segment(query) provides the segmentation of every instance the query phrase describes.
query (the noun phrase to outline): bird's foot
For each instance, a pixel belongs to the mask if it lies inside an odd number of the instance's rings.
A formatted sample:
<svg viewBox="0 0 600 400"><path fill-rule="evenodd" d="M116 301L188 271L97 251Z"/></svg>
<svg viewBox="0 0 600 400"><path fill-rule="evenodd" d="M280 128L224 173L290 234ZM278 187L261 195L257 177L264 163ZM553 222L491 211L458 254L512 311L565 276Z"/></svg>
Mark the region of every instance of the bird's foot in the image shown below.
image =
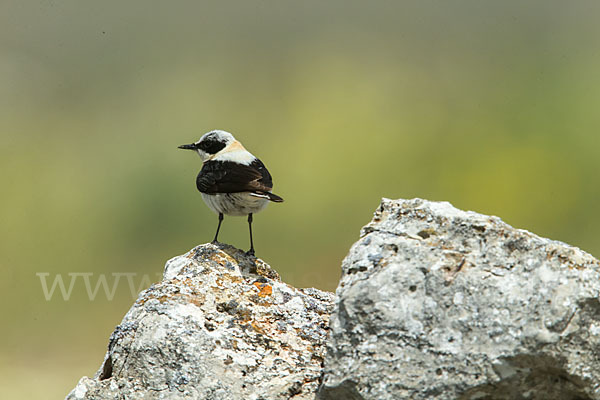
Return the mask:
<svg viewBox="0 0 600 400"><path fill-rule="evenodd" d="M249 249L251 250L248 250L245 254L248 256L255 256L255 252L254 249Z"/></svg>

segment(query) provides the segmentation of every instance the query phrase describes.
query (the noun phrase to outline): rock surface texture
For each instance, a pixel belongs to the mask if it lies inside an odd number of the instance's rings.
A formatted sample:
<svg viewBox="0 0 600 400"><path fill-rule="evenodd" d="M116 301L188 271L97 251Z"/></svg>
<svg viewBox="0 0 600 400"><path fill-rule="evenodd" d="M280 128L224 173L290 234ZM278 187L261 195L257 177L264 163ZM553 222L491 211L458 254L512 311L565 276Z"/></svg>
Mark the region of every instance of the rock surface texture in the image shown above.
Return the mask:
<svg viewBox="0 0 600 400"><path fill-rule="evenodd" d="M112 399L313 399L320 382L328 323L333 301L333 294L313 289L296 289L281 282L277 273L263 262L230 246L206 244L195 248L186 254L172 259L166 265L163 280L142 293L111 336L103 365L93 378L84 377L66 398L70 400L81 399L97 400Z"/></svg>
<svg viewBox="0 0 600 400"><path fill-rule="evenodd" d="M510 227L498 218L458 210L447 203L430 202L418 199L406 201L384 199L371 222L363 228L360 240L354 244L343 263L343 275L336 293L336 304L331 319L323 382L318 397L322 399L521 399L567 400L600 399L600 269L598 260L579 249Z"/></svg>

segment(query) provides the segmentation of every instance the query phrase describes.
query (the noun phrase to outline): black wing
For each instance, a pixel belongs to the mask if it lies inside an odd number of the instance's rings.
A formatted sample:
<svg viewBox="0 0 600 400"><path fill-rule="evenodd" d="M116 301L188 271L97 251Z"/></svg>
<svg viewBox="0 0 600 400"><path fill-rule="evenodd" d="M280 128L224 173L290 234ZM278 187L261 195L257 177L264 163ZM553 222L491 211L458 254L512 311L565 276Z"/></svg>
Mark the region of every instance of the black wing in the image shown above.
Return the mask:
<svg viewBox="0 0 600 400"><path fill-rule="evenodd" d="M272 189L272 179L270 174L264 165L259 159L255 159L251 164L246 165L230 161L209 161L205 162L196 180L197 187L200 192L209 194L242 192L267 193Z"/></svg>

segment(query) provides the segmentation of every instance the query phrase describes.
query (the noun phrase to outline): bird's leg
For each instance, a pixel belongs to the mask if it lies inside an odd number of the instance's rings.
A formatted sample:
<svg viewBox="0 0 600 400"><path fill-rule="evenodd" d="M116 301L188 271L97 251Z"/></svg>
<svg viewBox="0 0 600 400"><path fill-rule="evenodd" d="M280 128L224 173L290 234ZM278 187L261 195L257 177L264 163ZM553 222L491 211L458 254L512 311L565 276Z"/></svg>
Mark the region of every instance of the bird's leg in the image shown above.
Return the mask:
<svg viewBox="0 0 600 400"><path fill-rule="evenodd" d="M252 229L251 225L253 220L252 214L251 212L248 216L248 220L250 237L250 248L246 253L247 255L254 256L255 254L253 243L252 233Z"/></svg>
<svg viewBox="0 0 600 400"><path fill-rule="evenodd" d="M218 244L218 236L221 224L223 220L223 213L219 213L218 221L219 219L219 221L217 230L214 238L212 242L212 244Z"/></svg>

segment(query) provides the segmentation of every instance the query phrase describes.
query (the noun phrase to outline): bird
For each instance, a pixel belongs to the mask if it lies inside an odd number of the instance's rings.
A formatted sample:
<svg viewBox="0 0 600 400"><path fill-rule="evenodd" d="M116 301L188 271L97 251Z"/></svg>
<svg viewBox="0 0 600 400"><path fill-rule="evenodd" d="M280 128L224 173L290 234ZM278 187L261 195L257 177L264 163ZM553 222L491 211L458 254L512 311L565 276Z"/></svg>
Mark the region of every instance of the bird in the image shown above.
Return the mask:
<svg viewBox="0 0 600 400"><path fill-rule="evenodd" d="M254 256L255 252L252 233L253 214L263 210L269 202L279 203L284 201L282 197L272 193L273 184L271 175L261 160L246 150L240 142L236 140L231 133L221 130L214 130L204 134L199 140L194 143L181 145L177 148L196 151L204 163L196 179L196 186L204 201L211 210L218 214L218 225L212 244L218 244L218 235L225 215L238 216L247 216L250 236L250 249L245 253L250 256Z"/></svg>

